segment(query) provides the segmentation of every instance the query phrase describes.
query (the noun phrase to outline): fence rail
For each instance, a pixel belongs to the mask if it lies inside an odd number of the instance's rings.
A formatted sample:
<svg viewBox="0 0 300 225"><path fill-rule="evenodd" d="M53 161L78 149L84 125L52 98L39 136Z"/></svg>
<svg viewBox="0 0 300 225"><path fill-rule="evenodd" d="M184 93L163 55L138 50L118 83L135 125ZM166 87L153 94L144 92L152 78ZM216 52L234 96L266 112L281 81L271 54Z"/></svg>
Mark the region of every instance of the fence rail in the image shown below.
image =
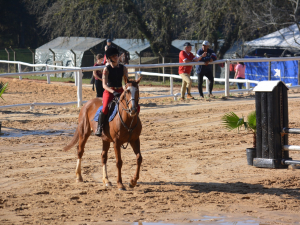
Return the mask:
<svg viewBox="0 0 300 225"><path fill-rule="evenodd" d="M10 73L0 74L0 78L2 77L15 76L19 76L19 79L22 79L22 76L31 75L38 75L47 74L47 83L50 84L50 74L58 73L75 72L75 84L77 87L77 106L80 107L84 103L82 100L82 80L83 72L93 71L101 69L104 69L105 66L89 67L72 67L60 66L45 64L32 64L16 61L12 61L0 60L0 63L14 64L18 64L18 73ZM213 65L218 64L225 64L225 78L215 78L215 81L224 82L225 84L225 91L214 91L213 94L224 94L225 96L229 96L231 91L231 93L238 92L251 92L253 88L249 88L251 83L257 84L259 81L250 80L246 79L229 79L230 63L235 62L261 62L284 61L298 60L300 63L300 57L286 57L282 58L252 58L230 59L217 60L209 63ZM130 74L135 74L136 79L141 75L155 76L170 77L170 95L166 95L147 97L142 97L141 99L161 98L168 97L174 97L176 100L180 93L173 94L173 78L182 79L179 75L160 73L145 72L141 71L137 71ZM153 64L131 65L126 65L127 68L135 68L139 69L146 68L157 68L172 67L185 66L204 65L204 62L192 62L188 63L175 63ZM66 103L28 103L24 104L12 105L0 106L0 108L8 108L29 106L32 107L40 105L66 105L75 104L75 102L68 102ZM41 71L21 72L21 65L24 65L32 67L45 67L45 70ZM241 83L245 83L246 89L232 90L229 89L229 82ZM208 90L207 79L205 76L204 80L206 81L206 92L203 94L207 94ZM196 80L199 78L191 75L191 79ZM49 70L49 68L59 68L59 70ZM300 88L300 86L298 85L289 88ZM197 91L190 94L199 94ZM300 69L300 65L298 69ZM299 77L300 71L298 75Z"/></svg>

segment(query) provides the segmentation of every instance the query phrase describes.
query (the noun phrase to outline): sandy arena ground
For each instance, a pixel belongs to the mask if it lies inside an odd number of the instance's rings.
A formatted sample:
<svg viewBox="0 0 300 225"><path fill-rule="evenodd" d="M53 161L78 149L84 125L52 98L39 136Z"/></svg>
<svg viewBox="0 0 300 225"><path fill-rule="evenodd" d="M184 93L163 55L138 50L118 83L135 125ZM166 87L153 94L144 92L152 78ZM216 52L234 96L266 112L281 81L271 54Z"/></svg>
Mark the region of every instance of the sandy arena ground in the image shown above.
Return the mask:
<svg viewBox="0 0 300 225"><path fill-rule="evenodd" d="M110 188L104 188L102 181L101 155L102 143L98 137L91 136L87 142L82 164L83 183L75 183L76 152L74 148L67 152L61 150L69 142L76 128L79 110L76 106L52 107L35 107L32 111L28 107L0 110L0 118L3 134L0 138L0 224L147 224L151 222L174 224L237 224L240 220L251 224L300 224L300 175L298 169L269 169L257 168L247 165L246 148L252 147L252 136L248 131L229 132L221 126L221 116L231 111L244 116L255 109L254 94L241 97L233 96L227 99L219 97L209 100L191 100L183 102L166 99L140 100L141 110L140 116L143 126L141 145L143 160L140 177L137 187L130 189L127 184L135 170L135 155L130 147L122 151L123 166L122 170L123 182L128 187L126 191L119 191L116 187L116 178L117 172L113 147L109 150L108 171L109 177L114 186ZM0 105L40 102L65 102L76 101L76 88L74 84L54 83L48 85L44 82L12 79L0 79L4 82L9 82L9 91L3 95L5 102L0 99ZM289 91L289 127L300 127L300 92ZM157 89L141 86L141 97L159 94ZM89 86L84 86L83 91L83 100L88 100L96 96ZM300 145L299 136L289 135L289 145ZM300 159L300 152L290 152L292 159ZM157 88L161 94L167 94L168 90ZM179 92L179 86L175 92Z"/></svg>

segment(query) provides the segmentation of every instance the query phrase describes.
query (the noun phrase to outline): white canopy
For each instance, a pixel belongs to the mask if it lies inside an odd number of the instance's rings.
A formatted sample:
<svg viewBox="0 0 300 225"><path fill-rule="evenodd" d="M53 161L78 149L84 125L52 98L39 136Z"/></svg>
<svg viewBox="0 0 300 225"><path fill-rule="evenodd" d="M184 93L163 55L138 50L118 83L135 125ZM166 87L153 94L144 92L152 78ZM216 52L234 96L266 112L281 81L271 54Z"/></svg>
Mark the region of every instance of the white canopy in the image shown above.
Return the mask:
<svg viewBox="0 0 300 225"><path fill-rule="evenodd" d="M138 56L135 52L139 53L144 50L150 47L150 43L146 40L143 41L142 39L116 39L111 42L119 46L130 53L130 59L134 59L138 58Z"/></svg>
<svg viewBox="0 0 300 225"><path fill-rule="evenodd" d="M247 42L244 43L245 46L261 47L265 48L266 47L289 48L295 48L300 49L300 35L299 30L296 24L295 24L288 27L272 33L260 38Z"/></svg>
<svg viewBox="0 0 300 225"><path fill-rule="evenodd" d="M74 56L71 50L75 51L76 57L76 66L80 68L84 52L106 40L101 38L81 37L58 37L36 49L35 60L37 64L42 64L46 63L49 64L53 64L53 53L49 49L54 50L55 54L56 61L62 61L64 66L75 66L74 60Z"/></svg>

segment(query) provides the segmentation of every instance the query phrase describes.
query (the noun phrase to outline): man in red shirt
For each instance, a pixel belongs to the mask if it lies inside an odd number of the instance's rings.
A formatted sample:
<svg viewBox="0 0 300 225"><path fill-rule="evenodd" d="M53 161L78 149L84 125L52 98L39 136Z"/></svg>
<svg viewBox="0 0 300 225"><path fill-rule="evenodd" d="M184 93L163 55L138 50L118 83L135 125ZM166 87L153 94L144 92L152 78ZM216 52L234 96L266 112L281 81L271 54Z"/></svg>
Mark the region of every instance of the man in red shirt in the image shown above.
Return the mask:
<svg viewBox="0 0 300 225"><path fill-rule="evenodd" d="M181 100L184 100L184 96L186 91L186 88L188 88L188 92L187 97L189 99L194 99L190 92L191 90L191 82L190 75L192 68L192 66L179 66L179 75L181 76L182 80L181 96ZM186 42L184 45L184 50L181 51L179 55L179 63L183 63L196 62L200 61L204 55L205 53L198 58L199 57L194 56L192 52L191 53L192 48L193 44L192 46L189 42Z"/></svg>

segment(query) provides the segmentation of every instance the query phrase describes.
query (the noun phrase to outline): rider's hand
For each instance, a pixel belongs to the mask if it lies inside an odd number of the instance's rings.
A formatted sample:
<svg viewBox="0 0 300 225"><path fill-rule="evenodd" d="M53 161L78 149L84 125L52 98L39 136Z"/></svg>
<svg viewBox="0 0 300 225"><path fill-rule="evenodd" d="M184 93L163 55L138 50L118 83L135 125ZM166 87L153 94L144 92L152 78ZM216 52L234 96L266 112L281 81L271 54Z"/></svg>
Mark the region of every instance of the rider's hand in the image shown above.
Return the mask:
<svg viewBox="0 0 300 225"><path fill-rule="evenodd" d="M120 97L121 93L119 93L115 91L113 93L114 97Z"/></svg>

